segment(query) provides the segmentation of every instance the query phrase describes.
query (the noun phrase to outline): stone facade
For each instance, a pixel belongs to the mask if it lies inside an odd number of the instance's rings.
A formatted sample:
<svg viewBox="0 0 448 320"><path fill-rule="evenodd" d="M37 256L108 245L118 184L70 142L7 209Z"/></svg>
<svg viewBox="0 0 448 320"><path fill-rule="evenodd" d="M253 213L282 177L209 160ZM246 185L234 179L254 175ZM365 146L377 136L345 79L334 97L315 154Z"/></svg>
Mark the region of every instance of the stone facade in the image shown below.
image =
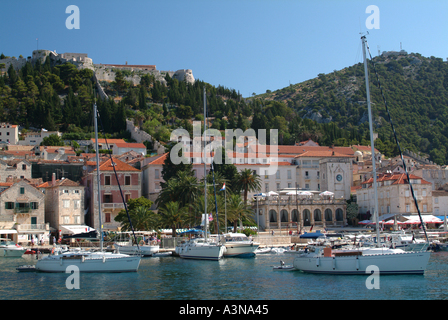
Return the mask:
<svg viewBox="0 0 448 320"><path fill-rule="evenodd" d="M26 160L20 159L16 159L14 160L0 160L0 182L5 182L9 180L10 181L14 179L31 179L31 163Z"/></svg>
<svg viewBox="0 0 448 320"><path fill-rule="evenodd" d="M319 226L323 227L332 226L346 226L346 201L343 199L335 199L332 197L322 197L315 193L313 196L282 196L272 196L264 198L260 198L258 202L258 220L256 216L254 220L259 222L260 229L265 230L300 229L304 227L313 226ZM257 204L257 200L252 200L252 208L256 213Z"/></svg>
<svg viewBox="0 0 448 320"><path fill-rule="evenodd" d="M381 174L377 180L378 205L379 217L386 214L397 215L406 215L417 214L417 212L407 179L405 174ZM433 209L432 187L431 183L415 175L410 175L415 195L416 196L421 214L433 214ZM362 188L357 190L357 201L359 209L359 213L364 214L370 213L373 219L375 195L374 197L373 178L362 183Z"/></svg>
<svg viewBox="0 0 448 320"><path fill-rule="evenodd" d="M68 226L72 225L77 226L84 225L84 186L69 179L58 179L57 181L53 172L52 180L37 186L42 190L45 195L45 220L49 223L51 227L60 231L62 226ZM68 233L63 230L62 234Z"/></svg>
<svg viewBox="0 0 448 320"><path fill-rule="evenodd" d="M120 190L121 188L125 201L141 197L141 171L117 159L113 159L118 178L118 183L114 174L114 170L110 159L100 165L100 189L101 211L102 215L101 219L104 230L119 230L119 223L113 220L124 207ZM86 188L86 200L89 213L89 219L85 222L90 226L99 230L99 218L98 214L99 210L97 174L96 169L82 178L82 183ZM118 186L119 181L120 187Z"/></svg>
<svg viewBox="0 0 448 320"><path fill-rule="evenodd" d="M23 180L21 180L2 192L0 198L0 229L13 229L17 230L18 242L26 244L30 241L32 236L36 239L43 237L44 241L48 242L49 225L45 220L45 196L40 190Z"/></svg>

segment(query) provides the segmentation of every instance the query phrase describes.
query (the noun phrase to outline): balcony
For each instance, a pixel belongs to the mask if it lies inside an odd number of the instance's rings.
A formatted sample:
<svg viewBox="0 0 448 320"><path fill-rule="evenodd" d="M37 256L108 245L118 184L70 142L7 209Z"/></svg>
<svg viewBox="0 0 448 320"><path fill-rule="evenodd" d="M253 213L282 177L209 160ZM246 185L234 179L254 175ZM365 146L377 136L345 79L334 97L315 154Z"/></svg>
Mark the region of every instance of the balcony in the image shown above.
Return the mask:
<svg viewBox="0 0 448 320"><path fill-rule="evenodd" d="M20 233L31 233L41 231L49 231L49 223L44 223L46 224L16 224L14 228Z"/></svg>
<svg viewBox="0 0 448 320"><path fill-rule="evenodd" d="M124 209L124 204L122 203L103 203L102 206L103 209Z"/></svg>
<svg viewBox="0 0 448 320"><path fill-rule="evenodd" d="M20 207L18 208L14 208L14 213L18 214L22 214L29 213L31 212L31 208L27 207Z"/></svg>

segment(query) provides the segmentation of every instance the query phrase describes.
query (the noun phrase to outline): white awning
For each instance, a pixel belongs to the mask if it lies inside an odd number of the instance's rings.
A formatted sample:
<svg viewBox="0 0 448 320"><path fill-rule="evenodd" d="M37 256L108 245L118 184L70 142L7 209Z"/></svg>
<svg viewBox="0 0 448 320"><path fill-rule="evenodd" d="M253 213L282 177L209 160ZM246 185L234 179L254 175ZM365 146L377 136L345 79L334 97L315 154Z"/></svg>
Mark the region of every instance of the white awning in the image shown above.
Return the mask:
<svg viewBox="0 0 448 320"><path fill-rule="evenodd" d="M4 230L0 229L0 234L17 234L17 230Z"/></svg>
<svg viewBox="0 0 448 320"><path fill-rule="evenodd" d="M422 215L422 218L423 222L428 223L443 223L443 220L440 219L433 215L431 215L425 214L427 215ZM405 215L407 216L402 216L407 219L405 222L406 223L421 223L419 215Z"/></svg>
<svg viewBox="0 0 448 320"><path fill-rule="evenodd" d="M62 234L75 234L84 233L86 232L95 231L95 229L85 225L61 225L60 228Z"/></svg>

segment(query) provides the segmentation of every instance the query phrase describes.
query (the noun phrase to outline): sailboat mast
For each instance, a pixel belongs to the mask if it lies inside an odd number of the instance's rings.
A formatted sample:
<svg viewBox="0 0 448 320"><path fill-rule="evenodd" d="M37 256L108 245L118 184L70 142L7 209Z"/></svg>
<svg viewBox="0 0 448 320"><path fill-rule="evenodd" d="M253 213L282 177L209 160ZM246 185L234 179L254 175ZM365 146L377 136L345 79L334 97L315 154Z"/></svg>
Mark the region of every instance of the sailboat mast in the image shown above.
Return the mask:
<svg viewBox="0 0 448 320"><path fill-rule="evenodd" d="M204 141L203 155L204 161L204 212L205 216L204 223L204 227L205 231L204 236L205 240L207 240L207 224L208 220L207 209L207 182L206 177L207 179L206 168L207 167L206 160L206 109L206 90L205 85L203 89L204 110L204 133L203 137Z"/></svg>
<svg viewBox="0 0 448 320"><path fill-rule="evenodd" d="M374 146L373 131L373 124L371 107L370 98L370 94L368 74L368 66L366 56L366 37L362 35L362 45L364 64L366 87L367 104L368 108L369 125L371 148L372 159L373 175L374 197L374 215L376 222L377 243L377 247L381 246L380 245L380 233L379 227L378 204L377 179L376 173L375 152Z"/></svg>
<svg viewBox="0 0 448 320"><path fill-rule="evenodd" d="M103 240L102 227L101 206L100 182L99 156L98 138L98 134L97 115L98 117L97 108L96 102L95 100L94 107L94 117L95 139L96 160L97 174L98 201L98 212L99 226L100 244L101 252L103 249Z"/></svg>

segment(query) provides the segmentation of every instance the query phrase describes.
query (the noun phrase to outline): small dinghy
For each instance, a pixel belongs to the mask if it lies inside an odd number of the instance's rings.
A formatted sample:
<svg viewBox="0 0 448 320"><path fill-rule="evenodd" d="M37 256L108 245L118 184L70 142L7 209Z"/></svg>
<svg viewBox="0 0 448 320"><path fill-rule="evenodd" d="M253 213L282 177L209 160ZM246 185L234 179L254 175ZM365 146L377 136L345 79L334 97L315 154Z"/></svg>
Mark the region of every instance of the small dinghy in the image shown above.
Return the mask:
<svg viewBox="0 0 448 320"><path fill-rule="evenodd" d="M32 272L36 271L36 269L34 265L22 265L24 266L20 266L15 269L19 271L20 272Z"/></svg>
<svg viewBox="0 0 448 320"><path fill-rule="evenodd" d="M256 254L262 254L271 252L271 248L266 247L264 248L259 248L253 252Z"/></svg>
<svg viewBox="0 0 448 320"><path fill-rule="evenodd" d="M291 271L296 269L291 265L285 265L284 261L280 261L280 266L273 266L273 270L276 271Z"/></svg>

